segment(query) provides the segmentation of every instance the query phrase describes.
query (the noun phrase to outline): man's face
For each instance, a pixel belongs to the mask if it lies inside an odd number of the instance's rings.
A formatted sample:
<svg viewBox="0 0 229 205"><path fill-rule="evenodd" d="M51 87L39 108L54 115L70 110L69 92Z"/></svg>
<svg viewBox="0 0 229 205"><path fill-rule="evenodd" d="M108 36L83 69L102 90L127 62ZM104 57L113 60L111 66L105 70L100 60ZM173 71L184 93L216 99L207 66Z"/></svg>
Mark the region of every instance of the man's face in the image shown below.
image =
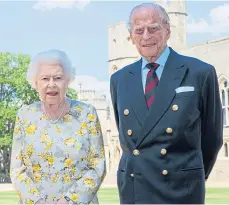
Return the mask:
<svg viewBox="0 0 229 205"><path fill-rule="evenodd" d="M130 30L131 38L141 56L145 57L147 60L154 61L159 57L165 48L165 47L170 36L170 28L169 24L165 24L162 19L159 12L156 8L152 7L141 7L143 8L139 8L133 12L131 20L131 28Z"/></svg>

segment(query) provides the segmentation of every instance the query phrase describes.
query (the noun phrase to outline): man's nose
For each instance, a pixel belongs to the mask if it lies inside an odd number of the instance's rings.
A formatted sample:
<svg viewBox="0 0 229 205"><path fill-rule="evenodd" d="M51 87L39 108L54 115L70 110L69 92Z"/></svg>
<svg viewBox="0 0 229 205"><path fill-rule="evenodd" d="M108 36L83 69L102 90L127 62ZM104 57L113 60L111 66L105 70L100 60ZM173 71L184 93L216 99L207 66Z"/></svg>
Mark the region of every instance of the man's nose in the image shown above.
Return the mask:
<svg viewBox="0 0 229 205"><path fill-rule="evenodd" d="M144 31L143 35L143 39L145 39L145 40L150 38L151 36L152 35L148 32L148 28L145 28Z"/></svg>

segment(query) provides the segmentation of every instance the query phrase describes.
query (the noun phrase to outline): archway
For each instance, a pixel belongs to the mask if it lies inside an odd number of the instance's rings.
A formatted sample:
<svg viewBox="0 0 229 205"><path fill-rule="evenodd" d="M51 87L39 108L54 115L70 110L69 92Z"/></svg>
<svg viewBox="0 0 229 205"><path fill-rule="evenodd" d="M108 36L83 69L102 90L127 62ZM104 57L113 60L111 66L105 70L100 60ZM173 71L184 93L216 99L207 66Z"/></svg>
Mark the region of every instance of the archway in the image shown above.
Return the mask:
<svg viewBox="0 0 229 205"><path fill-rule="evenodd" d="M229 83L228 78L223 75L221 75L218 79L220 92L220 96L222 105L223 113L223 119L224 127L228 127L229 125Z"/></svg>

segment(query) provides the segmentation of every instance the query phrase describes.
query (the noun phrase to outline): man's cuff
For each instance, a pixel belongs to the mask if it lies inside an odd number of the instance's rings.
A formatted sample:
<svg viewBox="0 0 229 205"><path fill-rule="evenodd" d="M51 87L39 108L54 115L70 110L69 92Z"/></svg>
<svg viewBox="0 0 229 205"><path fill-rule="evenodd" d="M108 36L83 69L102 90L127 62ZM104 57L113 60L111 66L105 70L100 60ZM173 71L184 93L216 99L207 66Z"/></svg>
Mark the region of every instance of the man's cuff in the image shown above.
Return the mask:
<svg viewBox="0 0 229 205"><path fill-rule="evenodd" d="M64 195L64 199L69 203L67 204L74 204L74 203L69 197L65 196Z"/></svg>

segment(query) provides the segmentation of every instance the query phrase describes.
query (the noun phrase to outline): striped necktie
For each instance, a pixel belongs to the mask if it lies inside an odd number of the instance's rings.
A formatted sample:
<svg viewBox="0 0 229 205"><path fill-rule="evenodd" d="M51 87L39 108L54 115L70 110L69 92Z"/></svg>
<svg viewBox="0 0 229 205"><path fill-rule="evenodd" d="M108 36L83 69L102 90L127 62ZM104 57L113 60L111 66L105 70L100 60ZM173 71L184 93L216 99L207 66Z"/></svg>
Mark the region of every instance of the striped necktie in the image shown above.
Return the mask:
<svg viewBox="0 0 229 205"><path fill-rule="evenodd" d="M154 100L156 88L157 85L159 80L158 79L157 75L156 74L156 70L159 66L159 64L154 63L150 63L145 66L150 69L150 70L147 75L145 89L145 96L148 108L150 108L150 107L152 104Z"/></svg>

